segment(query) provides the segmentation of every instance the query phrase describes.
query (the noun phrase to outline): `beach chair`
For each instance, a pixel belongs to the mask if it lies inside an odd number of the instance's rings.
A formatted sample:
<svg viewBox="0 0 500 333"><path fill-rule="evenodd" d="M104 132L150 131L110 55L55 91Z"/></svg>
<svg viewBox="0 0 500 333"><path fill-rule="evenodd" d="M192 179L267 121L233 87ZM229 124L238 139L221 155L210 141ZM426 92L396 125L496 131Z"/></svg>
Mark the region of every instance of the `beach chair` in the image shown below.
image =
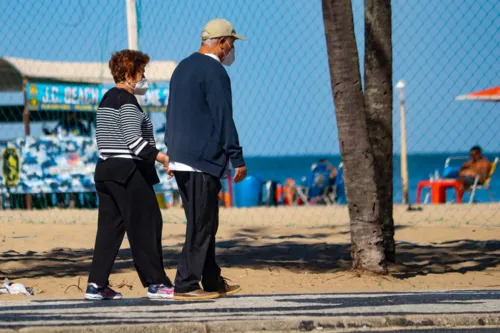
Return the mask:
<svg viewBox="0 0 500 333"><path fill-rule="evenodd" d="M297 197L296 204L335 204L338 196L337 193L340 185L343 185L342 166L342 162L339 166L338 170L339 172L337 176L335 184L331 185L329 182L329 178L331 171L331 163L314 163L307 177L304 177L304 185L296 186L297 192Z"/></svg>
<svg viewBox="0 0 500 333"><path fill-rule="evenodd" d="M476 176L474 183L471 187L465 189L465 192L470 192L469 203L473 203L477 190L486 190L489 195L490 201L494 201L493 195L492 191L490 187L491 179L494 173L498 163L500 157L496 157L491 164L491 169L484 182L479 184L480 176ZM467 160L470 158L467 156L453 156L447 158L445 162L444 168L445 170L451 167L452 162L459 160ZM427 195L426 198L427 200Z"/></svg>
<svg viewBox="0 0 500 333"><path fill-rule="evenodd" d="M312 167L307 179L307 198L310 203L325 204L329 203L328 193L329 187L329 178L331 171L331 163L315 163Z"/></svg>
<svg viewBox="0 0 500 333"><path fill-rule="evenodd" d="M450 156L452 157L448 157L445 161L444 169L446 170L446 169L451 167L452 162L459 160L465 161L471 158L468 156Z"/></svg>
<svg viewBox="0 0 500 333"><path fill-rule="evenodd" d="M474 183L469 189L466 189L466 191L470 191L470 196L469 203L472 203L474 199L477 190L485 190L488 192L489 196L491 202L495 201L494 200L493 194L490 186L491 180L497 166L499 159L497 156L491 164L491 169L484 182L481 185L479 182L480 177L476 176Z"/></svg>
<svg viewBox="0 0 500 333"><path fill-rule="evenodd" d="M344 192L343 164L342 161L337 168L337 174L335 179L335 183L332 185L328 184L323 190L323 202L327 204L332 204L330 205L338 204L339 198L345 197Z"/></svg>
<svg viewBox="0 0 500 333"><path fill-rule="evenodd" d="M303 185L298 185L295 187L297 192L296 191L297 196L295 201L294 204L299 205L309 204L308 203L308 192L309 190L307 186Z"/></svg>
<svg viewBox="0 0 500 333"><path fill-rule="evenodd" d="M345 190L343 172L343 163L341 162L338 167L337 170L338 171L333 189L333 203L338 204L345 204L347 203L345 194Z"/></svg>

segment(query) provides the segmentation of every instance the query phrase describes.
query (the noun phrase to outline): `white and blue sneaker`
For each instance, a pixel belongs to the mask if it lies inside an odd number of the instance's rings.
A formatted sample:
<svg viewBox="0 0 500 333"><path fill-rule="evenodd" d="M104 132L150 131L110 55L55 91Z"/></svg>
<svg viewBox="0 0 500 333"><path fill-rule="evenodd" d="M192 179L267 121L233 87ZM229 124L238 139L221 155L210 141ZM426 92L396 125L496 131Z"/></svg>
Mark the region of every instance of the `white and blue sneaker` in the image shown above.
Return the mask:
<svg viewBox="0 0 500 333"><path fill-rule="evenodd" d="M123 298L122 294L113 290L108 286L104 287L98 287L97 284L93 283L89 283L85 294L85 300L119 300Z"/></svg>
<svg viewBox="0 0 500 333"><path fill-rule="evenodd" d="M168 287L162 284L158 285L150 285L148 288L147 297L150 299L174 299L174 286Z"/></svg>

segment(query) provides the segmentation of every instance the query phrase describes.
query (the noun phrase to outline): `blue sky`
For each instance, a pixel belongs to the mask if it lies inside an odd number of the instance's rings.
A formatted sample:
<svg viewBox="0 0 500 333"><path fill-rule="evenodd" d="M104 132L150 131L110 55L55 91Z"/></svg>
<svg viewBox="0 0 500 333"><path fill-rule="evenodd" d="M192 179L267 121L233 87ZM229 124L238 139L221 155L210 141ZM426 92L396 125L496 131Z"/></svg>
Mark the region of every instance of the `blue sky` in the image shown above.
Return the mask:
<svg viewBox="0 0 500 333"><path fill-rule="evenodd" d="M233 87L234 111L246 155L280 155L337 154L339 150L327 59L320 0L203 0L138 0L140 21L139 46L155 60L180 60L198 49L200 32L205 22L216 17L224 17L233 22L237 31L248 37L248 41L236 44L236 62L229 70ZM410 153L464 151L476 143L491 151L500 151L500 104L454 101L456 95L500 85L500 2L495 0L394 0L393 8L394 84L401 78L406 79L408 148ZM0 1L0 55L50 60L81 61L108 61L112 51L127 48L125 0L38 0L31 2ZM363 0L353 0L356 34L361 61L363 57ZM23 135L23 126L19 125L0 125L0 138L9 138ZM395 98L394 119L395 152L399 152L399 106ZM1 104L20 102L20 95L0 95ZM161 126L165 114L155 114L154 125ZM33 127L33 134L41 133L39 125Z"/></svg>

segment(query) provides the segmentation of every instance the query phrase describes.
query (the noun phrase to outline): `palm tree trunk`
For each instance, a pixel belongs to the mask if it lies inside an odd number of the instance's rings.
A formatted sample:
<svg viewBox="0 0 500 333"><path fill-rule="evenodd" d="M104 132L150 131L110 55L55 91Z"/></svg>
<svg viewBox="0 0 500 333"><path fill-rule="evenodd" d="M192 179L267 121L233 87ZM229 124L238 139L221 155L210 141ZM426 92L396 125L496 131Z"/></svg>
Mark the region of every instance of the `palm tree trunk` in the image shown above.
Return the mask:
<svg viewBox="0 0 500 333"><path fill-rule="evenodd" d="M386 261L395 262L394 224L393 215L393 158L392 113L393 109L392 56L392 35L391 0L364 0L365 29L364 91L365 109L367 118L368 132L374 156L374 162L377 179L377 192L379 197L380 221L381 219Z"/></svg>
<svg viewBox="0 0 500 333"><path fill-rule="evenodd" d="M340 146L344 168L345 185L349 211L351 234L351 253L353 260L353 268L371 271L377 273L386 273L381 226L379 218L379 205L375 180L374 160L369 140L366 119L359 66L359 59L354 32L354 26L351 0L322 0L323 12L328 55Z"/></svg>

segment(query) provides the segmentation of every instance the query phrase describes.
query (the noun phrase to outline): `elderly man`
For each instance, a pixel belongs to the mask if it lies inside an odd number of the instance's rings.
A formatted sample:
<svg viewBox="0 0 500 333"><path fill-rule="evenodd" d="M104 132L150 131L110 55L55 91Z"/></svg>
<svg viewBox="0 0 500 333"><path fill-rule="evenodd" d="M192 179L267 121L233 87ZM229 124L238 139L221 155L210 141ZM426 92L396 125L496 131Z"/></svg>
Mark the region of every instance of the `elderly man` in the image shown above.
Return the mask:
<svg viewBox="0 0 500 333"><path fill-rule="evenodd" d="M230 66L235 60L235 40L246 38L236 33L231 23L222 19L216 19L207 23L201 34L201 46L198 52L194 53L179 63L171 77L165 138L170 162L166 171L175 176L183 203L187 221L186 238L180 258L175 283L175 299L184 300L204 300L237 293L242 288L229 285L221 275L221 271L215 260L215 239L218 226L218 194L221 189L220 179L227 175L229 164L235 168L234 182L238 182L244 179L247 172L236 128L233 119L232 100L230 79L223 65ZM200 281L204 287L200 289Z"/></svg>

